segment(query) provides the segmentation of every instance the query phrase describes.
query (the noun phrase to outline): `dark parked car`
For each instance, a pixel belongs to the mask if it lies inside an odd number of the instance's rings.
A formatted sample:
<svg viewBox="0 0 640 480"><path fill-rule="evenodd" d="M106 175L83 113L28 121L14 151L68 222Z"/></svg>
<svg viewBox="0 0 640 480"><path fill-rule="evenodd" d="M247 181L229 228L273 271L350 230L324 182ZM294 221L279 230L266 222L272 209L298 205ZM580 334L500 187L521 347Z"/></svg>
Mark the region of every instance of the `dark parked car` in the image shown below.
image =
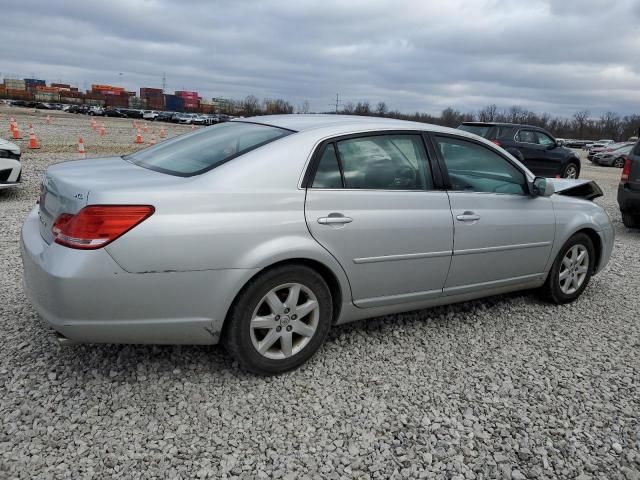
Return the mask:
<svg viewBox="0 0 640 480"><path fill-rule="evenodd" d="M104 116L111 117L116 117L121 118L126 117L126 114L119 109L117 108L106 108L104 112Z"/></svg>
<svg viewBox="0 0 640 480"><path fill-rule="evenodd" d="M578 178L581 166L579 158L575 152L559 145L553 136L542 128L527 125L503 123L466 122L457 128L485 138L500 146L521 162L536 175L547 177Z"/></svg>
<svg viewBox="0 0 640 480"><path fill-rule="evenodd" d="M630 152L625 161L618 190L618 202L622 216L622 219L625 226L631 228L640 228L640 142L638 142Z"/></svg>
<svg viewBox="0 0 640 480"><path fill-rule="evenodd" d="M157 121L161 121L170 122L174 114L174 112L166 112L162 111L164 112L159 112L157 117L156 118Z"/></svg>

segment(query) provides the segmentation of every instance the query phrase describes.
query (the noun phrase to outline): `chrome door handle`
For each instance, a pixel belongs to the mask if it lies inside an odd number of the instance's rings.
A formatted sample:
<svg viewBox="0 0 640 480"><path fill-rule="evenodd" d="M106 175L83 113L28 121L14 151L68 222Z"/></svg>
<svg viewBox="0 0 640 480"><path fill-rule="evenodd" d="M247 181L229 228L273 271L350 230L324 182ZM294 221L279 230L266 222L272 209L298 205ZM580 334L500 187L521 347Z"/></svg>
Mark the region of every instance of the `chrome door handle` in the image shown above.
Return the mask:
<svg viewBox="0 0 640 480"><path fill-rule="evenodd" d="M330 215L326 217L321 217L317 219L318 223L323 225L344 224L350 223L354 220L352 218L341 215L330 214Z"/></svg>
<svg viewBox="0 0 640 480"><path fill-rule="evenodd" d="M472 221L476 221L480 219L480 216L470 211L466 211L462 214L456 216L457 220L465 222Z"/></svg>

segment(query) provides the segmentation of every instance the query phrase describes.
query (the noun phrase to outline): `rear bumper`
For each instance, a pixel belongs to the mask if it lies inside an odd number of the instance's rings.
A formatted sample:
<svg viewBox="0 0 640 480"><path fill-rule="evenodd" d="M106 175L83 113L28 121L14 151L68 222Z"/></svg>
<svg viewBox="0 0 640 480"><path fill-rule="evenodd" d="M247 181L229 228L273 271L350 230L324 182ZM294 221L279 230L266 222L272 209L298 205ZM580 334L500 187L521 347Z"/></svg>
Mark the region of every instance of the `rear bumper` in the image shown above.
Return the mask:
<svg viewBox="0 0 640 480"><path fill-rule="evenodd" d="M620 184L618 188L618 193L617 198L620 209L622 212L635 213L640 213L640 190L631 189L628 184Z"/></svg>
<svg viewBox="0 0 640 480"><path fill-rule="evenodd" d="M199 344L213 344L218 343L226 312L240 285L253 274L252 270L238 269L134 274L124 271L104 249L84 251L67 248L54 243L48 244L41 238L36 206L25 221L21 236L21 249L24 271L23 284L26 295L41 317L55 330L68 339L83 343Z"/></svg>

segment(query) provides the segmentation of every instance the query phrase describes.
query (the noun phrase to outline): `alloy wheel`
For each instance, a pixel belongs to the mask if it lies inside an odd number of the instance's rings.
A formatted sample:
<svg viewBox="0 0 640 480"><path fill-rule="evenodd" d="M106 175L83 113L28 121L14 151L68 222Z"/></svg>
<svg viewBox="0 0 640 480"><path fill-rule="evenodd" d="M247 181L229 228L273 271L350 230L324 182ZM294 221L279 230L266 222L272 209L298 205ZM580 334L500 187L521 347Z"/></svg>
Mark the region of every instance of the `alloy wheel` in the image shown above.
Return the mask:
<svg viewBox="0 0 640 480"><path fill-rule="evenodd" d="M624 166L624 159L622 158L616 158L614 162L614 167L621 168Z"/></svg>
<svg viewBox="0 0 640 480"><path fill-rule="evenodd" d="M567 295L572 295L581 287L584 282L588 272L589 266L589 254L587 248L580 244L576 244L567 251L562 261L559 274L559 285L562 292Z"/></svg>
<svg viewBox="0 0 640 480"><path fill-rule="evenodd" d="M320 310L319 303L313 292L303 284L297 283L289 283L272 288L260 301L252 316L250 324L250 334L252 343L257 352L268 359L279 360L291 357L304 349L314 335L319 324Z"/></svg>
<svg viewBox="0 0 640 480"><path fill-rule="evenodd" d="M576 179L578 175L578 173L577 169L575 165L569 164L571 165L568 165L565 171L564 178L572 179Z"/></svg>

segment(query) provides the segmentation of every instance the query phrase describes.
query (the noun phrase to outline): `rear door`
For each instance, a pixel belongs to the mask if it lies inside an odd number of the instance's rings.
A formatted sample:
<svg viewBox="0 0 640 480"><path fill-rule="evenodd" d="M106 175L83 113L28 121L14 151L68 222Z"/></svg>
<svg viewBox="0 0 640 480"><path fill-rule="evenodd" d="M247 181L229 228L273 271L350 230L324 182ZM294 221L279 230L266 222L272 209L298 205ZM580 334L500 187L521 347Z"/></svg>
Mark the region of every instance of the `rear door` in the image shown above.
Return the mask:
<svg viewBox="0 0 640 480"><path fill-rule="evenodd" d="M453 225L447 192L436 189L423 138L419 132L386 132L337 138L323 143L318 148L305 183L307 187L305 214L308 227L313 237L338 260L349 278L354 303L361 308L420 301L441 296L451 259L453 244Z"/></svg>
<svg viewBox="0 0 640 480"><path fill-rule="evenodd" d="M555 233L555 217L550 198L529 196L525 173L509 160L484 144L456 136L436 134L432 137L445 174L445 181L448 186L454 225L454 250L449 274L445 284L444 295L451 295L492 288L520 284L541 278L550 255Z"/></svg>

